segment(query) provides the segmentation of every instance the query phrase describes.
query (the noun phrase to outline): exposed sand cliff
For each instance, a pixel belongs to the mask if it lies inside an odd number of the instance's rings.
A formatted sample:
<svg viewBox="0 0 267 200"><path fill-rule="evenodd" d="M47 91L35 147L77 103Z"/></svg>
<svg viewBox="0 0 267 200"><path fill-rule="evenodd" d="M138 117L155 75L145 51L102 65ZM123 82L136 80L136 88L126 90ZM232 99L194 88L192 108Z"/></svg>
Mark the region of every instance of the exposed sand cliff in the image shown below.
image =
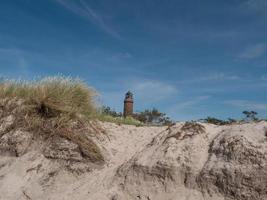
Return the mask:
<svg viewBox="0 0 267 200"><path fill-rule="evenodd" d="M15 109L5 115L2 108L0 116L0 200L49 200L82 200L86 199L95 200L178 200L230 199L245 200L267 200L267 122L251 123L239 125L219 126L207 124L201 124L196 127L185 127L183 122L170 127L139 127L106 123L89 124L90 134L83 130L83 135L93 141L103 153L104 161L96 162L77 140L72 141L66 137L56 136L47 138L41 137L36 137L34 132L22 130L16 127L16 113ZM92 130L101 127L97 134L91 134Z"/></svg>

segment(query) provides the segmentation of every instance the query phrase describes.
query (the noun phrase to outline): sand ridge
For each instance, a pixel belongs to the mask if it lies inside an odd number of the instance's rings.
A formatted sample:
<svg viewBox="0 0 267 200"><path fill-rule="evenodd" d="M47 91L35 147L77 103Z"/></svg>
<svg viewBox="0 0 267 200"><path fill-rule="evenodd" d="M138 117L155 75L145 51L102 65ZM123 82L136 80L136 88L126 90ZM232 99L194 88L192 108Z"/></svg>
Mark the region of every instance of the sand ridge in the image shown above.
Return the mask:
<svg viewBox="0 0 267 200"><path fill-rule="evenodd" d="M67 160L49 159L41 152L38 145L31 144L31 148L23 148L28 142L21 142L18 148L24 150L18 155L4 153L0 143L0 148L2 152L0 159L0 200L30 199L51 200L71 200L75 199L106 200L142 199L147 200L171 200L182 199L186 200L223 199L258 199L262 200L267 198L267 167L266 163L267 153L267 140L265 134L267 122L252 123L222 126L217 126L209 124L201 124L204 128L204 132L194 132L194 130L182 130L184 123L178 123L171 127L139 127L127 125L118 125L111 123L98 122L106 133L98 136L91 136L93 141L100 147L105 158L105 163L100 165L78 162L74 160ZM70 149L66 149L66 141L61 141L61 155L77 158L77 153L75 145ZM31 137L22 137L27 139Z"/></svg>

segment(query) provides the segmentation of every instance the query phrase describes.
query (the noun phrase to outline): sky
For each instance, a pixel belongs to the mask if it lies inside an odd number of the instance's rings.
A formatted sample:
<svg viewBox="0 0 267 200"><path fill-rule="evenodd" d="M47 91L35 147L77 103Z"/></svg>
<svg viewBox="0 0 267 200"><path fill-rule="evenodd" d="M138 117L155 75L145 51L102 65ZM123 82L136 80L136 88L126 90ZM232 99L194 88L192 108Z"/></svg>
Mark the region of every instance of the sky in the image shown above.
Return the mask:
<svg viewBox="0 0 267 200"><path fill-rule="evenodd" d="M175 120L191 120L200 119L210 116L224 119L231 118L242 118L242 110L253 110L259 113L259 117L267 118L267 0L261 0L123 0L0 0L0 77L12 79L29 79L60 75L75 77L79 77L98 91L99 95L98 99L101 104L109 106L117 111L122 111L124 95L129 90L133 92L135 104L134 111L140 111L149 108L157 108Z"/></svg>

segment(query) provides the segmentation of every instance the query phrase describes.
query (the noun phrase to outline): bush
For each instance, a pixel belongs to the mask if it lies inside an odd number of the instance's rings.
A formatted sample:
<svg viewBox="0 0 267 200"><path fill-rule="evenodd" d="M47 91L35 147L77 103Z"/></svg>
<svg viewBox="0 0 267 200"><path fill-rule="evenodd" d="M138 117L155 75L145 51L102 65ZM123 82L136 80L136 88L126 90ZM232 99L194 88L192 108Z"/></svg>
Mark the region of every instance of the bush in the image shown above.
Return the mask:
<svg viewBox="0 0 267 200"><path fill-rule="evenodd" d="M241 122L235 119L229 118L227 119L229 120L223 120L212 117L208 117L205 119L201 121L205 121L203 122L208 123L216 125L226 125L235 124L239 122Z"/></svg>
<svg viewBox="0 0 267 200"><path fill-rule="evenodd" d="M243 114L246 116L245 121L249 122L250 121L258 121L259 120L256 116L258 113L254 111L243 111Z"/></svg>
<svg viewBox="0 0 267 200"><path fill-rule="evenodd" d="M161 112L155 108L151 109L153 110L146 109L145 111L139 113L135 113L133 117L138 120L145 124L158 125L168 125L166 126L173 124L173 122L170 118L166 116L166 114Z"/></svg>
<svg viewBox="0 0 267 200"><path fill-rule="evenodd" d="M114 117L122 117L122 113L117 113L113 108L113 110L108 106L103 106L101 109L101 113L104 115L108 115Z"/></svg>
<svg viewBox="0 0 267 200"><path fill-rule="evenodd" d="M206 117L208 118L204 119L204 122L217 125L225 125L230 123L227 121L222 120L212 117Z"/></svg>

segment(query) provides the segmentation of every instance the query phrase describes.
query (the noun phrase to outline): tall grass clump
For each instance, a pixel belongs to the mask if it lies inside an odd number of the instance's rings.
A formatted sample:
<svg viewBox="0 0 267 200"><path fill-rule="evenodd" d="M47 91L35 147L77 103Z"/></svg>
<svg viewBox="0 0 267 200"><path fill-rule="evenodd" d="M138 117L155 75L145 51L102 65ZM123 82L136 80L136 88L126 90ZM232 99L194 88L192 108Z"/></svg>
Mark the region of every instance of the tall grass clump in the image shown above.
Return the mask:
<svg viewBox="0 0 267 200"><path fill-rule="evenodd" d="M91 88L87 86L84 82L78 79L56 76L58 77L50 77L35 81L23 81L5 80L0 83L0 98L16 98L24 100L26 104L30 105L36 108L39 113L46 117L53 117L59 114L83 114L87 116L91 116L95 113L95 109L94 98L96 96L96 92Z"/></svg>
<svg viewBox="0 0 267 200"><path fill-rule="evenodd" d="M52 137L57 136L65 138L77 144L80 148L83 154L92 161L103 161L103 157L98 146L88 137L88 134L96 134L101 131L99 127L90 122L89 118L95 116L96 108L94 100L96 93L93 89L89 87L82 81L77 79L56 76L58 77L50 77L34 81L23 81L5 80L0 82L0 107L6 111L3 112L12 114L15 118L15 123L14 128L33 132L36 137L41 137L46 141Z"/></svg>

